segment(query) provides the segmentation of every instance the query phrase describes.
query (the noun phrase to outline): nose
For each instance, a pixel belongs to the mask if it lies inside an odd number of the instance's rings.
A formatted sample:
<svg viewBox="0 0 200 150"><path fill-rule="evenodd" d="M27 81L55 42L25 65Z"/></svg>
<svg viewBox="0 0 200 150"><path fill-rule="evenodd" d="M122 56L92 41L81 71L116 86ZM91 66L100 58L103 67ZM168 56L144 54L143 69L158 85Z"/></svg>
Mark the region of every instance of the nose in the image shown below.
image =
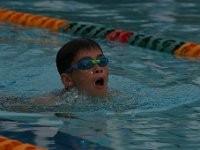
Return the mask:
<svg viewBox="0 0 200 150"><path fill-rule="evenodd" d="M95 63L93 70L94 75L95 74L99 73L103 73L103 68L96 64Z"/></svg>

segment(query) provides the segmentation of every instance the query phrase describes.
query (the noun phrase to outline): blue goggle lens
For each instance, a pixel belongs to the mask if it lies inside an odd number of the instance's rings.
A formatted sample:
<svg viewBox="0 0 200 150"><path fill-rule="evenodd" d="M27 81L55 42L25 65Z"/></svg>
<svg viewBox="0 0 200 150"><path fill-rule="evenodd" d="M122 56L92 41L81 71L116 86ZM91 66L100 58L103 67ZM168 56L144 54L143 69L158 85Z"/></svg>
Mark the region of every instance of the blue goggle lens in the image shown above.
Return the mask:
<svg viewBox="0 0 200 150"><path fill-rule="evenodd" d="M101 67L104 67L108 65L108 59L103 55L99 56L96 58L96 60L91 59L93 58L87 57L86 57L82 59L78 62L79 63L72 66L72 67L67 69L66 72L67 73L72 73L74 71L79 69L84 70L90 69L96 64L97 64Z"/></svg>
<svg viewBox="0 0 200 150"><path fill-rule="evenodd" d="M104 67L108 65L108 59L104 56L100 56L96 59L100 61L99 65L100 67Z"/></svg>
<svg viewBox="0 0 200 150"><path fill-rule="evenodd" d="M90 61L93 59L89 58L85 58L81 60L78 64L78 68L81 69L85 69L83 70L88 69L89 69L93 67L93 63Z"/></svg>
<svg viewBox="0 0 200 150"><path fill-rule="evenodd" d="M93 60L92 58L87 57L83 59L80 61L79 61L78 65L78 69L83 69L83 70L92 68L94 65L94 64L98 64L100 67L104 67L107 66L108 62L108 59L103 55L100 56L95 59L97 60Z"/></svg>

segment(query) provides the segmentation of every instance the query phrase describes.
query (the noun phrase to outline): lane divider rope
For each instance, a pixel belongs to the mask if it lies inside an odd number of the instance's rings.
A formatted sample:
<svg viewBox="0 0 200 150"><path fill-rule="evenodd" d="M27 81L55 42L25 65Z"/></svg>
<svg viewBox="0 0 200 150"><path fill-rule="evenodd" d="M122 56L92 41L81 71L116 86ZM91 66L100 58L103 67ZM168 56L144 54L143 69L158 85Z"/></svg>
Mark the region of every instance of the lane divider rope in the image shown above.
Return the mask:
<svg viewBox="0 0 200 150"><path fill-rule="evenodd" d="M167 39L162 37L158 37L153 35L146 35L139 33L130 31L118 30L115 29L93 24L76 22L48 17L19 12L5 9L0 9L0 22L6 22L32 27L44 28L49 30L56 31L83 37L105 39L111 41L115 41L132 45L158 51L166 52L174 54L179 57L200 57L200 44L192 42L188 42L176 39Z"/></svg>

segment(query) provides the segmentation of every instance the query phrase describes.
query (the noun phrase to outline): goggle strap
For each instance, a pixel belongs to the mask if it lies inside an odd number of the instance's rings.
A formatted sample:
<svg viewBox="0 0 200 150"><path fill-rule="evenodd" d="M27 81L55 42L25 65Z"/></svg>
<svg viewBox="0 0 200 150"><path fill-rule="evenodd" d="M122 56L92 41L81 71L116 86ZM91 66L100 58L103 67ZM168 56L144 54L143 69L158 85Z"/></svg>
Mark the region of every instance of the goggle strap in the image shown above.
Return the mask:
<svg viewBox="0 0 200 150"><path fill-rule="evenodd" d="M66 74L67 72L69 74L78 69L78 65L76 65L78 64L74 65L70 68L66 70Z"/></svg>

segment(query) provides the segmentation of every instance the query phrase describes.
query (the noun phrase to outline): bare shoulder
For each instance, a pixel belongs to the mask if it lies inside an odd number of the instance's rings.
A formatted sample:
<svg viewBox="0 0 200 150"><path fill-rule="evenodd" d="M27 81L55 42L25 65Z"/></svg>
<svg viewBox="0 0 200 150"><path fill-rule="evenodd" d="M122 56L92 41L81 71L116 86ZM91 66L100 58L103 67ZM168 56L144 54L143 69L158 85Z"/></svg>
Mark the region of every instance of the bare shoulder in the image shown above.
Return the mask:
<svg viewBox="0 0 200 150"><path fill-rule="evenodd" d="M52 106L56 104L59 100L59 98L55 96L38 96L36 97L31 101L37 104L42 105Z"/></svg>
<svg viewBox="0 0 200 150"><path fill-rule="evenodd" d="M52 106L59 102L61 96L63 92L63 90L57 90L53 91L49 93L43 95L37 96L32 99L32 103L33 102L40 105Z"/></svg>

